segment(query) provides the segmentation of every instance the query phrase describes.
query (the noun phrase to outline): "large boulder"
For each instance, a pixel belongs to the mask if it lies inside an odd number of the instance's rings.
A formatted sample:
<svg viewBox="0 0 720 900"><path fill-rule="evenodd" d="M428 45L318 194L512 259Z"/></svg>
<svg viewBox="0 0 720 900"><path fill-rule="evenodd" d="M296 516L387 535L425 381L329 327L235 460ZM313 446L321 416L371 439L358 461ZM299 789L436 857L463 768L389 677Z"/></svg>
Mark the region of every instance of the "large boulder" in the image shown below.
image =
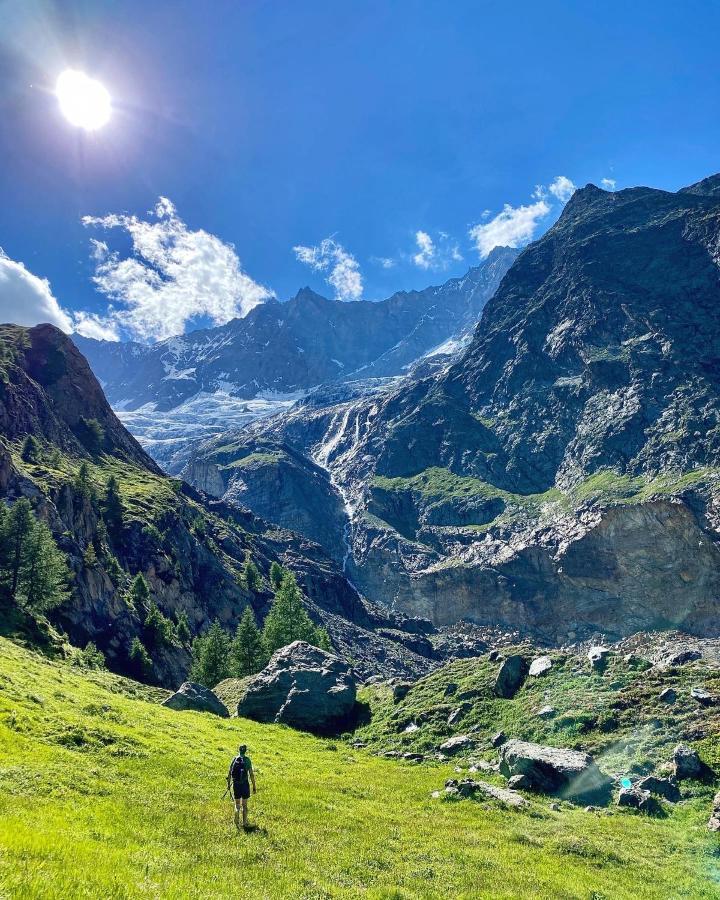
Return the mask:
<svg viewBox="0 0 720 900"><path fill-rule="evenodd" d="M673 754L673 772L677 780L692 779L700 779L703 773L703 766L696 750L681 744L676 747Z"/></svg>
<svg viewBox="0 0 720 900"><path fill-rule="evenodd" d="M245 692L237 707L238 715L262 722L284 723L299 729L324 733L335 731L348 719L354 708L356 699L356 683L349 666L340 658L302 641L296 641L274 653L265 669L247 681Z"/></svg>
<svg viewBox="0 0 720 900"><path fill-rule="evenodd" d="M524 657L518 654L513 654L504 659L497 674L496 680L494 686L494 691L497 696L507 699L511 699L522 686L528 674L529 668L528 664Z"/></svg>
<svg viewBox="0 0 720 900"><path fill-rule="evenodd" d="M213 691L197 683L189 681L182 684L178 690L164 701L162 705L175 710L189 710L212 713L222 717L229 717L229 712L225 705L221 702Z"/></svg>
<svg viewBox="0 0 720 900"><path fill-rule="evenodd" d="M568 799L604 801L608 798L611 782L598 768L591 756L585 753L568 749L554 748L517 740L508 740L500 749L500 771L508 778L517 775L524 775L527 779L526 783L534 790L544 793L556 794Z"/></svg>
<svg viewBox="0 0 720 900"><path fill-rule="evenodd" d="M530 666L529 673L530 677L538 677L546 673L551 670L553 666L553 662L551 657L547 655L543 655L533 660Z"/></svg>

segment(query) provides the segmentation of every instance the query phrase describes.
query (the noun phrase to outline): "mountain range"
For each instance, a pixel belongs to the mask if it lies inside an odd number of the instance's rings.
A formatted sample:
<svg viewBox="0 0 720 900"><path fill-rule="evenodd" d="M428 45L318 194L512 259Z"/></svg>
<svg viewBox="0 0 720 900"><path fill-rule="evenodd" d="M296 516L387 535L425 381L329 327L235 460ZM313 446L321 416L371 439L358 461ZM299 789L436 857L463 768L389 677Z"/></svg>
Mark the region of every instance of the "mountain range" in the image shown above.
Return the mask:
<svg viewBox="0 0 720 900"><path fill-rule="evenodd" d="M699 633L719 630L720 565L718 503L720 432L720 175L674 193L642 187L609 193L591 184L576 192L551 230L520 254L489 301L469 346L454 363L427 377L400 384L385 394L322 406L304 405L197 448L184 474L194 486L319 541L365 597L391 608L444 625L462 620L517 628L546 641L561 642L602 633L614 638L643 629L676 626Z"/></svg>
<svg viewBox="0 0 720 900"><path fill-rule="evenodd" d="M186 444L286 409L299 398L322 385L362 382L371 391L393 376L404 375L419 360L428 357L441 360L467 342L484 307L518 253L511 248L496 248L481 264L469 270L466 275L420 291L400 292L383 301L344 302L326 299L306 287L286 303L272 299L223 326L199 330L152 345L98 341L76 335L76 344L88 359L112 406L154 457L170 472L178 472L186 460Z"/></svg>

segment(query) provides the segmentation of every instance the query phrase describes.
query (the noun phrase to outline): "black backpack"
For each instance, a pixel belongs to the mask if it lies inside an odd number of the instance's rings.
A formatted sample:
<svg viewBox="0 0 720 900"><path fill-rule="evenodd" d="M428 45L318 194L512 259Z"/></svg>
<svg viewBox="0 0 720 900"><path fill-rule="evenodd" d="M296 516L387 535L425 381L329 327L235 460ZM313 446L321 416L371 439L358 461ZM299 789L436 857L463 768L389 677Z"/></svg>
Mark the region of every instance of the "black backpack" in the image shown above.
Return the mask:
<svg viewBox="0 0 720 900"><path fill-rule="evenodd" d="M238 755L232 761L229 772L229 779L236 783L245 783L248 779L248 772L243 755Z"/></svg>

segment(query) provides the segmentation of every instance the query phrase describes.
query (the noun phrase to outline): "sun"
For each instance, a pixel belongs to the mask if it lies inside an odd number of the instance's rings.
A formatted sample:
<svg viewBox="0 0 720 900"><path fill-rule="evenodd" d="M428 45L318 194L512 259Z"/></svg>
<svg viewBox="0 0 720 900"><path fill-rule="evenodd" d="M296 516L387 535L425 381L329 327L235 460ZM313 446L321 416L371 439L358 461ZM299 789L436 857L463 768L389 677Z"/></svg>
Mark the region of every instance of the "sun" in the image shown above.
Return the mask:
<svg viewBox="0 0 720 900"><path fill-rule="evenodd" d="M57 80L55 92L63 115L70 123L87 131L94 131L104 126L109 120L111 113L111 98L106 88L100 82L77 70L67 69L61 73Z"/></svg>

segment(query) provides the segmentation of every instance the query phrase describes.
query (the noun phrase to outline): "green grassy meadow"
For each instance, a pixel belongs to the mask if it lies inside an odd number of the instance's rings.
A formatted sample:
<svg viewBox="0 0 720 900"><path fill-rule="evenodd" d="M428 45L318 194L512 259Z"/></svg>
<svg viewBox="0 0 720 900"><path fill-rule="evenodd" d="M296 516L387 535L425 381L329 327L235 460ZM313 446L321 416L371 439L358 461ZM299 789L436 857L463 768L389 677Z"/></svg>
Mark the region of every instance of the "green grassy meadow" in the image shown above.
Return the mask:
<svg viewBox="0 0 720 900"><path fill-rule="evenodd" d="M0 897L5 898L426 898L717 898L720 894L719 840L707 831L708 800L702 796L679 804L664 818L651 819L629 811L588 812L565 803L554 813L547 798L535 799L528 811L511 811L484 802L431 799L431 793L455 773L453 765L417 765L379 758L341 742L315 738L281 727L159 708L164 693L101 671L84 671L64 661L51 661L0 638ZM251 801L251 817L258 829L237 835L232 826L230 802L221 799L227 763L240 740L247 742L256 768L259 792Z"/></svg>

